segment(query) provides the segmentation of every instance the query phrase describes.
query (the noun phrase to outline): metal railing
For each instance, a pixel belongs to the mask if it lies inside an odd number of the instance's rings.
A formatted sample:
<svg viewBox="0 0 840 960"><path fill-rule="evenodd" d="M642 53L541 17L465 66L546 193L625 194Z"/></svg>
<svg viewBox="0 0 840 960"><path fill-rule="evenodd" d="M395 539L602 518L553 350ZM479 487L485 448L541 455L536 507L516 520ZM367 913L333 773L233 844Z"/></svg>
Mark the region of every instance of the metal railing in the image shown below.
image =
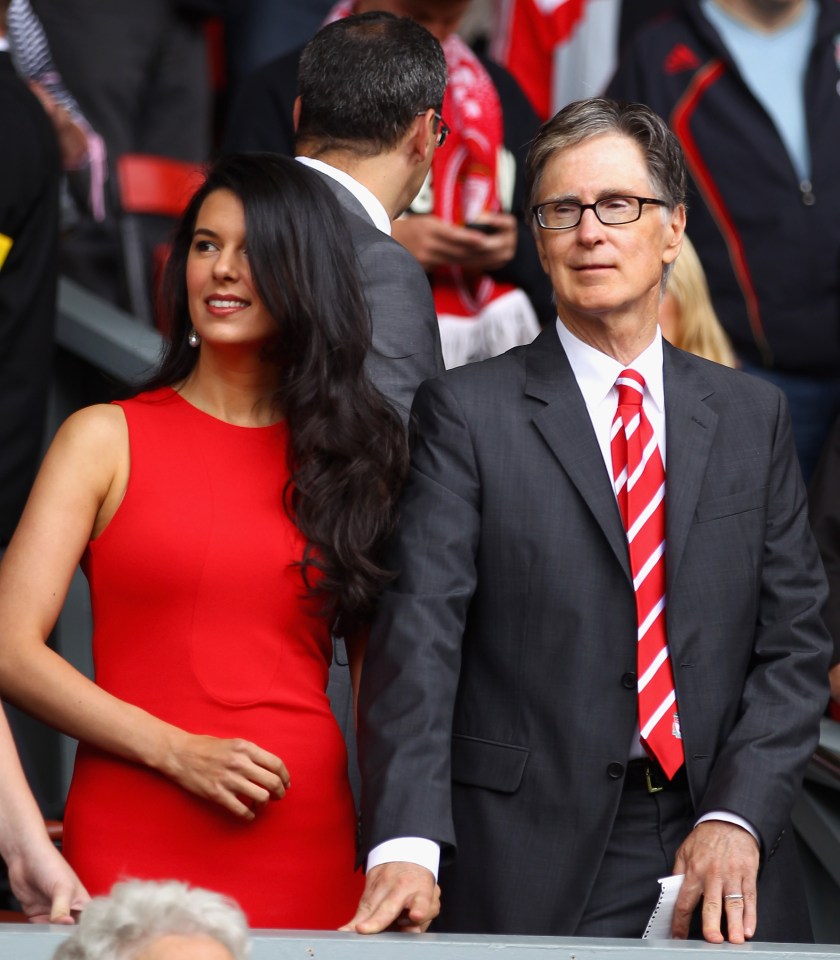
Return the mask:
<svg viewBox="0 0 840 960"><path fill-rule="evenodd" d="M110 377L127 384L135 381L151 370L158 360L163 342L161 335L157 330L143 324L67 278L61 278L59 284L56 341L58 345Z"/></svg>
<svg viewBox="0 0 840 960"><path fill-rule="evenodd" d="M698 952L725 952L728 960L813 960L837 960L837 950L823 946L754 943L741 946L727 945L723 947L695 941L684 942L532 937L383 934L367 938L356 934L253 931L251 960L485 960L489 957L501 960L690 960L689 953L700 960ZM68 936L68 928L0 925L0 960L49 960L60 942Z"/></svg>

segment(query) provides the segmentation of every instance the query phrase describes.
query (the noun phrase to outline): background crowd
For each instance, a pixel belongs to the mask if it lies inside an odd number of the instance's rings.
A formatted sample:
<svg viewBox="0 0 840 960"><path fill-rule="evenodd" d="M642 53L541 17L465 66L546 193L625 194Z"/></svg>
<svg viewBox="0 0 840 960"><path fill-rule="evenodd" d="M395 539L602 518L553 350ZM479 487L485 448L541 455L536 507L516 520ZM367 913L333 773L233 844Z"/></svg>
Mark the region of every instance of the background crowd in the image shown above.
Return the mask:
<svg viewBox="0 0 840 960"><path fill-rule="evenodd" d="M686 193L669 202L689 209L680 255L666 265L657 321L665 340L724 367L737 368L777 386L787 399L797 460L810 494L808 513L830 584L824 619L835 644L829 673L833 700L840 704L840 12L831 0L342 0L342 2L6 0L0 18L0 114L16 135L0 155L0 695L81 741L69 803L65 853L93 894L120 876L176 876L183 858L198 864L189 881L236 896L253 925L338 928L356 910L364 879L357 862L353 707L375 599L390 578L382 547L393 535L412 401L419 384L448 370L546 340L568 304L553 266L559 242L531 210L538 193L526 165L539 125L581 97L605 96L650 106L682 146L688 175ZM165 360L138 398L80 411L58 432L37 480L52 359L57 276L70 276L121 310L133 310L126 257L140 258L154 323L168 335ZM0 762L12 775L0 791L0 846L14 893L32 918L69 921L88 898L86 889L48 841L5 723L0 727ZM127 254L120 159L128 155L163 157L209 174L180 217L150 217ZM97 684L75 671L46 645L69 581L80 561L92 586ZM454 473L463 468L443 431L420 453L405 502L405 544L419 534L445 539L446 508L416 484L452 456ZM368 797L388 793L375 774L396 746L382 743L380 724L391 673L367 674ZM258 891L248 877L237 878L215 853L229 845L231 861L263 863L265 849L283 850ZM379 615L373 639L385 664L382 617L446 632L412 599L411 609ZM386 611L423 585L435 558L415 543L408 552L424 569L407 574L413 590L388 587ZM430 436L436 431L428 410L452 427L459 415L427 389L416 411ZM424 930L437 908L436 859L426 908L408 911L405 927ZM377 859L376 814L367 816L369 878L384 864L426 855ZM776 495L797 501L799 479L767 468ZM481 715L468 693L442 707ZM294 650L278 661L275 636L295 636ZM159 608L148 601L165 582L179 585ZM463 404L482 394L477 375L464 383ZM351 669L330 669L335 645L346 651ZM226 332L232 317L248 317L235 336ZM481 782L480 762L457 755ZM349 772L336 714L351 752ZM393 696L421 695L393 683ZM743 394L757 409L765 393Z"/></svg>

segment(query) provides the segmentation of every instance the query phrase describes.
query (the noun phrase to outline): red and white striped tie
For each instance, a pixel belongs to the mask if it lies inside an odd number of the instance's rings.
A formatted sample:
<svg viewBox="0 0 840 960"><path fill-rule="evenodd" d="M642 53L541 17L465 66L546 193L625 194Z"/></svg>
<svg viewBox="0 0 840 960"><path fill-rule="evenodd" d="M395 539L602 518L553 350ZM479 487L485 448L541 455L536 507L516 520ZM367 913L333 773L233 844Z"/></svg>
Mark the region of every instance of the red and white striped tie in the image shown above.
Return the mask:
<svg viewBox="0 0 840 960"><path fill-rule="evenodd" d="M611 432L611 452L615 493L626 531L636 600L638 633L637 654L639 723L642 743L648 753L656 759L670 780L684 761L672 670L667 641L665 619L666 592L665 563L665 471L658 444L642 406L645 380L636 370L623 370L616 383L619 397Z"/></svg>

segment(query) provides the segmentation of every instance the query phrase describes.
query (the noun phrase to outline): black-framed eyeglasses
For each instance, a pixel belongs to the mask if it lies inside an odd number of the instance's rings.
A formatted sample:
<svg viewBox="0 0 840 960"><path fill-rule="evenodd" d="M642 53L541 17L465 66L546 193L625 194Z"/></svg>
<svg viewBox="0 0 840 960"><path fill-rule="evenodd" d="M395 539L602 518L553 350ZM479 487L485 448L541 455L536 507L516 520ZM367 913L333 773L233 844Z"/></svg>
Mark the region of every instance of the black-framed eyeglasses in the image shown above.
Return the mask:
<svg viewBox="0 0 840 960"><path fill-rule="evenodd" d="M434 118L437 124L435 146L440 147L444 144L448 135L451 131L451 129L444 120L439 112L435 111ZM417 116L424 116L427 110L417 111Z"/></svg>
<svg viewBox="0 0 840 960"><path fill-rule="evenodd" d="M562 230L576 227L580 223L584 210L591 209L602 224L615 225L630 223L640 219L645 204L669 207L667 202L659 199L630 196L609 196L589 205L572 200L550 200L532 207L532 212L541 228L551 230Z"/></svg>

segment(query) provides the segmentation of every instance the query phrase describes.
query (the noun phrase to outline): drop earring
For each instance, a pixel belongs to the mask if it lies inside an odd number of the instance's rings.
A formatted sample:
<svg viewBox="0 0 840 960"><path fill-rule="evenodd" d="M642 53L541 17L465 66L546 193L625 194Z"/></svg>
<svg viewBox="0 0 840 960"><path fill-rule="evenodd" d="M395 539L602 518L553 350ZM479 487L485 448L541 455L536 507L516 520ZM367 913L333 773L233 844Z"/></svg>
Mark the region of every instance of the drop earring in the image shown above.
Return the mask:
<svg viewBox="0 0 840 960"><path fill-rule="evenodd" d="M188 338L188 342L191 348L196 348L200 345L201 341L200 335L197 332L193 326L190 331Z"/></svg>

